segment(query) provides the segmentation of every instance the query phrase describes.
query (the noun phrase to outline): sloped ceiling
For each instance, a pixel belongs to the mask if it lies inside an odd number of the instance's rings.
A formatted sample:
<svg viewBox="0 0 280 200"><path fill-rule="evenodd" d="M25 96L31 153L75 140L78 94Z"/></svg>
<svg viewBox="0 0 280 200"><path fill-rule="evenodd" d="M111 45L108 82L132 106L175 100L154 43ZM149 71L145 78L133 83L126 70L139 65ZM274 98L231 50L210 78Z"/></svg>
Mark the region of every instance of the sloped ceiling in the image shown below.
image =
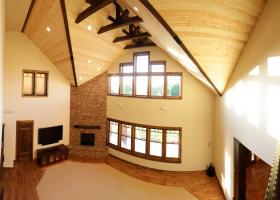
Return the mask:
<svg viewBox="0 0 280 200"><path fill-rule="evenodd" d="M242 51L259 16L265 5L266 0L150 0L150 2L154 7L166 21L179 37L195 58L220 92L223 92L238 59Z"/></svg>
<svg viewBox="0 0 280 200"><path fill-rule="evenodd" d="M224 91L233 69L266 2L266 0L224 0L226 1L217 0L118 0L119 3L129 9L131 14L140 16L144 21L140 26L152 34L151 40L155 43L181 64L192 74L220 94ZM115 10L113 4L111 4L93 14L78 24L75 21L78 15L90 5L83 0L36 0L35 4L24 32L49 58L74 85L76 76L77 86L82 84L107 70L122 53L127 42L113 43L113 39L123 35L121 28L102 34L97 34L99 28L112 22L107 19L109 14L114 16ZM145 1L150 3L171 28L174 33L173 36L156 16L144 4ZM65 18L62 11L61 2L65 2L66 11L66 15L68 26L65 26ZM70 35L70 46L67 42L67 27ZM181 40L185 47L187 47L188 53L180 44ZM46 27L51 27L51 32L46 31ZM73 57L68 49L71 45ZM74 74L73 65L76 72ZM90 30L87 28L91 26Z"/></svg>

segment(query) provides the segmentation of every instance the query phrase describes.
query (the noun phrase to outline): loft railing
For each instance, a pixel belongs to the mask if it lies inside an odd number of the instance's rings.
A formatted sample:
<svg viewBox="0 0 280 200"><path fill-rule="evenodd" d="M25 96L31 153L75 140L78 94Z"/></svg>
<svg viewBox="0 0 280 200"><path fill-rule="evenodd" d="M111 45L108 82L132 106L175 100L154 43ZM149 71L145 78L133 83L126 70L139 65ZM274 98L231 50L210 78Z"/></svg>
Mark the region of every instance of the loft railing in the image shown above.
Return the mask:
<svg viewBox="0 0 280 200"><path fill-rule="evenodd" d="M280 142L277 147L276 154L275 152L273 164L270 174L268 185L265 197L265 200L279 200L280 198L280 161Z"/></svg>

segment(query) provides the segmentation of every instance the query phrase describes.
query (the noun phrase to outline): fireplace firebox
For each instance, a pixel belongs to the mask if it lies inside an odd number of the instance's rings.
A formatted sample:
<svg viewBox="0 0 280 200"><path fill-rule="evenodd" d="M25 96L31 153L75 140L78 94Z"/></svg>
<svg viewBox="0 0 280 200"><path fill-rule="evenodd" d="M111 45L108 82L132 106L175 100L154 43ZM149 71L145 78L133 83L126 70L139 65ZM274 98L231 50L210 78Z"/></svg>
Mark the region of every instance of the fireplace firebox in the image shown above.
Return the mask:
<svg viewBox="0 0 280 200"><path fill-rule="evenodd" d="M95 144L95 134L91 133L81 133L80 138L80 145L89 146L94 146Z"/></svg>

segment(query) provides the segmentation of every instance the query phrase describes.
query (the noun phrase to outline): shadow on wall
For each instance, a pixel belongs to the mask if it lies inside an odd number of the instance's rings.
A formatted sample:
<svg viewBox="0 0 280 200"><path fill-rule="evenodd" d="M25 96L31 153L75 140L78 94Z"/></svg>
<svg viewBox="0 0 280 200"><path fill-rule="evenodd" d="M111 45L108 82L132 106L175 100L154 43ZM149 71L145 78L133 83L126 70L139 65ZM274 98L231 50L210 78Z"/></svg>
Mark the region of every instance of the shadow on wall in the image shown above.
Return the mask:
<svg viewBox="0 0 280 200"><path fill-rule="evenodd" d="M226 113L231 113L224 117L230 117L232 120L225 120L225 126L228 127L225 132L239 136L242 141L246 141L249 148L255 152L263 155L267 163L271 164L273 155L270 155L274 148L269 144L276 143L280 138L280 56L276 56L267 58L267 64L255 66L245 77L228 90L225 96L225 107ZM233 166L234 164L232 159L233 151L231 148L226 148L223 157L224 161L223 165L224 169L221 175L221 184L227 197L231 197L233 192ZM232 141L227 140L225 146L233 148ZM265 145L267 142L267 148Z"/></svg>

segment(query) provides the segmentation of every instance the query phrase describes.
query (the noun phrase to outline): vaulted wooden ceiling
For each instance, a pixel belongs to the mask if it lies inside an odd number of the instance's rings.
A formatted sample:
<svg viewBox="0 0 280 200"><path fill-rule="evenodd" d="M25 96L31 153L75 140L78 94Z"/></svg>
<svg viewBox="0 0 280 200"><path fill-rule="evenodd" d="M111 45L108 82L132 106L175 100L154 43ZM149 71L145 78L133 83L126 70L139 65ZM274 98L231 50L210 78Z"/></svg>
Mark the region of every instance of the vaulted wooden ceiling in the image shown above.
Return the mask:
<svg viewBox="0 0 280 200"><path fill-rule="evenodd" d="M266 0L195 0L116 0L121 6L127 8L132 16L138 16L142 18L141 29L151 34L151 40L181 64L196 77L221 94L223 91L235 65L266 2ZM87 9L92 0L36 0L24 32L48 57L74 85L80 85L84 83L107 70L123 52L125 46L130 43L126 41L114 43L113 40L124 35L121 28L98 35L99 28L113 22L106 17L116 15L115 6L111 3L76 24L76 20L80 13ZM46 27L50 27L52 31L46 31Z"/></svg>
<svg viewBox="0 0 280 200"><path fill-rule="evenodd" d="M220 92L223 92L226 85L241 53L260 14L264 7L266 0L180 0L150 0L150 2L176 33L198 62Z"/></svg>

